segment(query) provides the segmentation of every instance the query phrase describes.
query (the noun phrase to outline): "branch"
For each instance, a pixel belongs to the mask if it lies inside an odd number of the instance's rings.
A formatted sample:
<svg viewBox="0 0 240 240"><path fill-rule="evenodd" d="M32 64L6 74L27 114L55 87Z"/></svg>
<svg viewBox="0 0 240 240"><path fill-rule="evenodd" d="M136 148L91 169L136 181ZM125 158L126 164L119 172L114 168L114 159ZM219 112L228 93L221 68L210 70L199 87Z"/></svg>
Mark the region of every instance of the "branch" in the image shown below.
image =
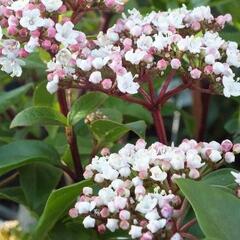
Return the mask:
<svg viewBox="0 0 240 240"><path fill-rule="evenodd" d="M191 220L181 227L179 231L181 232L185 232L186 231L192 226L197 223L197 219L195 218Z"/></svg>
<svg viewBox="0 0 240 240"><path fill-rule="evenodd" d="M74 132L74 130L72 126L69 126L65 128L65 130L66 138L69 145L72 157L74 164L76 176L78 180L82 180L83 178L83 167L81 162L80 155L78 151L78 148L76 136ZM58 100L62 114L67 117L69 111L68 106L66 99L65 89L59 89L57 93L58 97Z"/></svg>

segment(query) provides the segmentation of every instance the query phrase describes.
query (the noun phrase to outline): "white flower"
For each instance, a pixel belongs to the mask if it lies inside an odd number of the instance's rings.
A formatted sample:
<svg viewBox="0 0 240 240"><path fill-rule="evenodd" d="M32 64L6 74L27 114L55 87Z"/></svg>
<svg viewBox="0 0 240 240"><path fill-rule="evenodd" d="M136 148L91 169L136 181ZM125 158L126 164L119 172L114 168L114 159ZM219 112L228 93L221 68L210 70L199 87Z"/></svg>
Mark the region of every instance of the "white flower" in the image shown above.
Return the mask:
<svg viewBox="0 0 240 240"><path fill-rule="evenodd" d="M108 218L106 226L111 232L115 232L117 228L118 229L119 228L118 225L119 220L118 219L114 219Z"/></svg>
<svg viewBox="0 0 240 240"><path fill-rule="evenodd" d="M222 74L224 72L225 68L223 63L217 62L213 64L213 72L218 75L218 74Z"/></svg>
<svg viewBox="0 0 240 240"><path fill-rule="evenodd" d="M192 36L190 39L189 45L188 46L188 50L192 53L197 54L195 53L200 53L202 44L202 38L198 37L196 37L196 38Z"/></svg>
<svg viewBox="0 0 240 240"><path fill-rule="evenodd" d="M133 49L129 50L127 53L126 51L125 58L125 59L133 64L138 65L143 59L146 54L146 52L139 49L137 49L134 53L134 50Z"/></svg>
<svg viewBox="0 0 240 240"><path fill-rule="evenodd" d="M78 67L83 71L90 71L92 67L92 65L90 61L89 60L77 59L76 64L77 64L77 68Z"/></svg>
<svg viewBox="0 0 240 240"><path fill-rule="evenodd" d="M98 57L96 58L92 61L92 65L95 69L99 69L98 70L103 68L107 63L109 60L109 58L108 57L102 58Z"/></svg>
<svg viewBox="0 0 240 240"><path fill-rule="evenodd" d="M9 73L11 77L20 77L22 74L22 68L21 66L25 65L25 62L23 60L16 58L0 57L0 63L2 66L1 70L7 73L8 75Z"/></svg>
<svg viewBox="0 0 240 240"><path fill-rule="evenodd" d="M65 46L77 44L77 39L79 35L79 32L74 30L73 31L74 25L72 22L68 21L62 25L58 23L56 25L57 35L56 33L55 39L59 42L60 42Z"/></svg>
<svg viewBox="0 0 240 240"><path fill-rule="evenodd" d="M148 225L147 226L148 229L153 233L155 233L164 227L165 227L167 221L165 220L167 219L161 219L157 220L150 220Z"/></svg>
<svg viewBox="0 0 240 240"><path fill-rule="evenodd" d="M16 12L19 11L23 10L29 3L29 0L16 0L18 1L13 1L12 3L8 8Z"/></svg>
<svg viewBox="0 0 240 240"><path fill-rule="evenodd" d="M159 166L154 166L156 167L152 167L150 170L150 171L152 174L151 178L156 181L158 181L163 182L167 177L167 173L161 170Z"/></svg>
<svg viewBox="0 0 240 240"><path fill-rule="evenodd" d="M93 218L89 216L88 216L84 218L83 223L84 227L87 228L94 228L96 220Z"/></svg>
<svg viewBox="0 0 240 240"><path fill-rule="evenodd" d="M54 93L58 90L58 88L59 78L56 74L51 82L50 80L47 84L47 87L46 87L49 93L53 94Z"/></svg>
<svg viewBox="0 0 240 240"><path fill-rule="evenodd" d="M236 173L238 172L231 171L231 173L234 177L235 178L235 182L239 185L240 185L240 173Z"/></svg>
<svg viewBox="0 0 240 240"><path fill-rule="evenodd" d="M89 82L91 82L95 84L97 84L101 82L102 80L102 75L100 71L94 71L96 72L92 72L89 78Z"/></svg>
<svg viewBox="0 0 240 240"><path fill-rule="evenodd" d="M30 53L34 52L34 50L37 49L35 48L39 46L39 39L34 37L31 37L30 39L24 47L25 50Z"/></svg>
<svg viewBox="0 0 240 240"><path fill-rule="evenodd" d="M137 211L141 213L146 214L154 209L157 204L158 200L157 199L152 197L149 195L145 195L143 199L138 203L136 207L136 211Z"/></svg>
<svg viewBox="0 0 240 240"><path fill-rule="evenodd" d="M50 12L57 11L63 4L62 0L41 0L41 1L46 8L47 11Z"/></svg>
<svg viewBox="0 0 240 240"><path fill-rule="evenodd" d="M153 208L155 209L149 212L145 215L145 218L149 220L156 220L160 218L160 217L156 208Z"/></svg>
<svg viewBox="0 0 240 240"><path fill-rule="evenodd" d="M115 195L114 191L110 188L102 188L99 192L98 194L101 199L106 206L110 201L114 200Z"/></svg>
<svg viewBox="0 0 240 240"><path fill-rule="evenodd" d="M64 48L62 49L57 53L56 58L56 62L61 65L64 66L68 66L72 58L72 54L71 53L68 49Z"/></svg>
<svg viewBox="0 0 240 240"><path fill-rule="evenodd" d="M201 158L198 154L190 153L189 152L186 156L187 166L188 168L193 169L198 169L205 165L205 163L201 163L202 159Z"/></svg>
<svg viewBox="0 0 240 240"><path fill-rule="evenodd" d="M116 154L111 154L109 157L108 161L111 166L115 169L118 170L124 167L128 166L126 159L125 159L118 154L114 153Z"/></svg>
<svg viewBox="0 0 240 240"><path fill-rule="evenodd" d="M162 33L158 33L160 34L154 36L155 40L153 44L154 47L157 48L158 51L160 51L167 47L171 42L170 38L168 36L164 36Z"/></svg>
<svg viewBox="0 0 240 240"><path fill-rule="evenodd" d="M128 72L121 76L119 74L117 77L117 81L118 89L123 93L135 94L137 93L140 86L138 85L140 84L133 82L134 78L131 72Z"/></svg>
<svg viewBox="0 0 240 240"><path fill-rule="evenodd" d="M233 77L228 77L224 76L222 81L223 83L224 88L223 91L225 97L227 97L236 96L234 97L240 96L240 82L238 82L234 81Z"/></svg>
<svg viewBox="0 0 240 240"><path fill-rule="evenodd" d="M9 58L16 58L18 55L20 47L20 43L17 41L13 39L9 39L7 40L3 40L2 45L3 49L2 50L2 54L8 57Z"/></svg>
<svg viewBox="0 0 240 240"><path fill-rule="evenodd" d="M179 233L175 233L170 239L171 240L183 240L183 239Z"/></svg>
<svg viewBox="0 0 240 240"><path fill-rule="evenodd" d="M217 162L221 160L222 158L221 153L219 151L215 150L211 150L211 152L209 156L210 160L213 162Z"/></svg>
<svg viewBox="0 0 240 240"><path fill-rule="evenodd" d="M105 179L113 181L113 180L117 179L118 175L119 177L119 172L111 167L108 163L104 164L103 163L102 169L102 173Z"/></svg>
<svg viewBox="0 0 240 240"><path fill-rule="evenodd" d="M95 206L91 203L87 202L83 201L85 202L77 202L75 206L76 209L78 210L79 214L86 214L94 209Z"/></svg>
<svg viewBox="0 0 240 240"><path fill-rule="evenodd" d="M171 157L171 161L170 162L173 168L173 169L178 170L184 169L185 155L185 154L180 151L178 152L173 152Z"/></svg>
<svg viewBox="0 0 240 240"><path fill-rule="evenodd" d="M130 230L129 233L131 235L132 239L140 238L142 235L142 227L138 226L132 225Z"/></svg>
<svg viewBox="0 0 240 240"><path fill-rule="evenodd" d="M143 35L137 40L137 44L138 48L144 51L148 51L152 46L153 42L152 37Z"/></svg>
<svg viewBox="0 0 240 240"><path fill-rule="evenodd" d="M84 187L83 190L83 194L89 196L93 194L93 189L90 187Z"/></svg>
<svg viewBox="0 0 240 240"><path fill-rule="evenodd" d="M27 10L23 11L23 15L21 19L20 18L20 23L22 27L26 28L30 31L34 31L38 29L38 28L43 26L44 25L44 21L42 17L41 19L41 14L39 9L35 9L31 10Z"/></svg>

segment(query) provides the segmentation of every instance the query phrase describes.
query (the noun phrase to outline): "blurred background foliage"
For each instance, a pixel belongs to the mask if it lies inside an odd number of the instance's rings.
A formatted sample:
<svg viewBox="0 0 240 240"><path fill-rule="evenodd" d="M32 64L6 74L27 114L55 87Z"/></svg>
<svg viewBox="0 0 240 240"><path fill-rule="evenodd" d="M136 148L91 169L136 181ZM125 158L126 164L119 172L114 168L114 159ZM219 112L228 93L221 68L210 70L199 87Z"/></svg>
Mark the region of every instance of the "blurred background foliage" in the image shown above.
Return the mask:
<svg viewBox="0 0 240 240"><path fill-rule="evenodd" d="M16 114L31 106L39 106L48 107L57 110L59 107L55 96L48 93L45 88L46 84L46 62L49 58L48 54L39 50L39 52L30 56L27 60L23 76L18 79L13 79L0 71L0 146L21 139L34 139L41 140L55 147L60 155L62 160L71 166L72 162L68 146L66 140L63 126L31 126L10 129L10 125ZM86 95L85 102L95 97L97 100L93 104L93 108L97 111L94 113L83 111L78 115L76 119L73 119L77 135L80 154L86 164L92 155L98 153L101 147L106 146L112 147L113 151L117 149L128 140L134 142L137 138L146 136L147 142L154 142L156 138L150 114L144 109L137 105L127 103L112 97L107 97L99 101L96 95ZM184 4L189 8L204 5L209 5L212 9L213 13L217 15L220 14L231 13L233 17L233 24L229 26L221 33L224 38L240 43L240 0L234 0L129 0L125 10L135 8L139 9L142 13L147 13L153 10L165 10L178 7ZM235 142L240 142L240 98L227 99L221 96L211 96L207 125L204 138L206 141L217 140L221 141L227 137ZM169 138L177 144L184 138L194 138L196 131L196 115L193 106L193 97L191 92L185 91L177 97L166 104L162 110ZM94 37L98 31L100 22L100 17L98 13L88 13L84 19L78 24L77 28L83 31L90 37ZM13 204L3 200L0 203L16 208ZM79 93L74 91L72 93L72 99L76 99ZM2 215L2 217L6 216L17 217L8 212ZM117 15L112 18L112 25L119 15ZM159 85L161 79L156 79L155 84ZM179 80L176 78L172 84L177 84ZM81 103L76 103L76 106L81 106ZM61 229L60 224L55 227ZM19 185L18 181L13 184ZM82 106L83 109L88 107ZM23 180L20 184L24 184Z"/></svg>

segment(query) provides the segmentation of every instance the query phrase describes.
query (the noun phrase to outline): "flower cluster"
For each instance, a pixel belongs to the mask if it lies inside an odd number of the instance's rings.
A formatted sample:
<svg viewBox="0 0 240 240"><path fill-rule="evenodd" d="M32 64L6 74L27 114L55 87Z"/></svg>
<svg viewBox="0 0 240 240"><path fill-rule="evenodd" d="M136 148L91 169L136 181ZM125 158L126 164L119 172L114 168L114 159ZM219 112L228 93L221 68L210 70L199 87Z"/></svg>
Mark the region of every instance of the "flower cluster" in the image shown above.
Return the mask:
<svg viewBox="0 0 240 240"><path fill-rule="evenodd" d="M124 5L124 1L121 0L87 1L80 0L75 7L69 3L70 1L55 0L43 0L39 1L33 0L18 0L16 1L0 0L0 60L1 70L9 74L13 77L15 76L19 77L22 73L22 67L24 63L23 59L40 47L49 52L52 57L61 49L61 46L67 47L76 46L81 47L83 42L85 41L85 35L81 32L74 30L74 23L77 23L74 15L82 15L80 13L98 6L99 10L104 10L110 8L112 8L120 11ZM68 18L66 14L68 11L72 11L72 16ZM74 8L77 8L78 14L74 14Z"/></svg>
<svg viewBox="0 0 240 240"><path fill-rule="evenodd" d="M209 7L198 7L192 10L188 10L184 7L166 12L152 12L144 17L135 9L129 11L129 17L123 14L123 18L118 20L114 26L108 29L106 34L100 32L96 40L88 41L87 46L73 49L66 48L62 51L68 52L68 56L74 66L74 71L69 73L68 71L59 75L57 70L52 68L53 62L65 66L57 58L49 63L49 80L53 80L56 76L61 79L70 79L74 81L70 86L92 88L100 87L105 90L110 91L117 91L121 93L134 94L138 92L141 83L144 82L144 77L147 73L154 77L166 74L171 70L178 72L186 84L196 84L200 79L207 80L212 91L218 93L223 93L227 97L240 95L240 84L235 77L234 69L240 67L240 53L236 42L226 41L220 37L218 32L225 27L225 23L231 22L231 15L227 14L223 16L214 17L211 12Z"/></svg>
<svg viewBox="0 0 240 240"><path fill-rule="evenodd" d="M204 142L198 143L194 140L184 140L178 147L172 146L167 146L157 142L147 148L144 140L140 138L135 145L131 144L126 145L116 153L110 154L109 149L105 148L101 151L101 157L96 156L92 159L92 163L86 167L84 174L85 179L92 179L100 188L96 194L91 187L85 187L74 208L69 211L70 216L74 218L80 216L84 217L83 224L85 228L96 228L99 233L103 233L109 229L112 233L118 229L128 231L132 239L151 240L155 235L160 236L165 239L182 239L179 233L176 233L174 225L179 215L182 202L182 197L177 194L178 188L175 182L176 179L181 178L199 179L203 176L205 171L225 163L231 163L235 161L235 154L240 154L240 144L233 145L230 140L226 140L220 143L213 141L209 143Z"/></svg>

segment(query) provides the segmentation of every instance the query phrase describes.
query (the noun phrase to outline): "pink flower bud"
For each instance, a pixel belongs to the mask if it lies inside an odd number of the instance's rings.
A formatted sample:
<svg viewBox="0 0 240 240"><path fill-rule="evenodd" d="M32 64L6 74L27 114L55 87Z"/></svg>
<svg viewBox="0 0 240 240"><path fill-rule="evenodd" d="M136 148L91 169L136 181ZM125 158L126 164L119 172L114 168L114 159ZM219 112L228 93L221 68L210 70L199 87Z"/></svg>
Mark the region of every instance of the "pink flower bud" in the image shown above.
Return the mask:
<svg viewBox="0 0 240 240"><path fill-rule="evenodd" d="M235 154L239 154L240 152L240 144L234 144L233 147L233 151Z"/></svg>
<svg viewBox="0 0 240 240"><path fill-rule="evenodd" d="M199 79L200 78L202 73L199 69L196 68L194 69L190 72L191 77L194 79Z"/></svg>
<svg viewBox="0 0 240 240"><path fill-rule="evenodd" d="M207 65L206 67L205 65L204 72L206 74L211 74L213 71L213 67L211 65Z"/></svg>
<svg viewBox="0 0 240 240"><path fill-rule="evenodd" d="M189 173L189 177L192 179L196 179L200 177L200 174L198 170L196 169L191 169Z"/></svg>
<svg viewBox="0 0 240 240"><path fill-rule="evenodd" d="M24 37L23 38L28 36L28 32L27 29L24 28L24 29L19 30L19 33L20 37Z"/></svg>
<svg viewBox="0 0 240 240"><path fill-rule="evenodd" d="M202 25L198 22L194 22L191 24L191 28L195 31L196 31L200 30L201 26Z"/></svg>
<svg viewBox="0 0 240 240"><path fill-rule="evenodd" d="M115 0L104 0L105 5L109 8L111 8L115 6Z"/></svg>
<svg viewBox="0 0 240 240"><path fill-rule="evenodd" d="M131 49L132 47L132 40L129 38L125 38L127 39L124 39L123 43L125 51L127 51Z"/></svg>
<svg viewBox="0 0 240 240"><path fill-rule="evenodd" d="M103 89L108 90L112 88L112 80L110 79L104 79L101 84L102 84Z"/></svg>
<svg viewBox="0 0 240 240"><path fill-rule="evenodd" d="M57 44L52 44L51 49L52 54L53 53L57 53L59 48Z"/></svg>
<svg viewBox="0 0 240 240"><path fill-rule="evenodd" d="M181 67L181 63L179 59L175 58L171 60L171 64L170 62L172 68L175 69L179 69Z"/></svg>
<svg viewBox="0 0 240 240"><path fill-rule="evenodd" d="M28 57L29 55L29 54L26 50L22 48L23 49L20 49L18 53L19 57L24 58Z"/></svg>
<svg viewBox="0 0 240 240"><path fill-rule="evenodd" d="M136 36L134 37L139 37L142 33L142 27L141 27L137 25L135 26L131 29L130 30L131 35Z"/></svg>
<svg viewBox="0 0 240 240"><path fill-rule="evenodd" d="M227 152L231 150L233 146L232 142L231 141L227 139L228 140L224 140L221 144L221 147L224 152Z"/></svg>
<svg viewBox="0 0 240 240"><path fill-rule="evenodd" d="M56 34L56 29L53 27L51 27L47 29L47 36L50 38L54 38Z"/></svg>
<svg viewBox="0 0 240 240"><path fill-rule="evenodd" d="M32 37L33 37L37 38L40 37L40 33L41 34L39 30L34 30L36 31L33 31L30 33Z"/></svg>
<svg viewBox="0 0 240 240"><path fill-rule="evenodd" d="M230 14L226 14L224 15L226 22L230 23L228 22L232 22L232 15Z"/></svg>
<svg viewBox="0 0 240 240"><path fill-rule="evenodd" d="M75 208L73 208L69 210L69 216L72 218L77 218L78 216L78 210Z"/></svg>
<svg viewBox="0 0 240 240"><path fill-rule="evenodd" d="M144 195L146 192L145 188L143 187L145 186L139 185L135 187L135 195Z"/></svg>
<svg viewBox="0 0 240 240"><path fill-rule="evenodd" d="M97 229L98 233L103 234L104 234L106 230L106 226L103 224L99 225L98 225Z"/></svg>
<svg viewBox="0 0 240 240"><path fill-rule="evenodd" d="M58 12L62 14L66 12L67 11L67 7L64 5L62 5L58 10Z"/></svg>
<svg viewBox="0 0 240 240"><path fill-rule="evenodd" d="M216 20L217 24L218 24L222 27L224 27L224 25L226 21L225 17L222 15L221 15L217 17Z"/></svg>
<svg viewBox="0 0 240 240"><path fill-rule="evenodd" d="M151 232L148 232L144 233L140 239L141 240L152 240L153 238L153 236Z"/></svg>
<svg viewBox="0 0 240 240"><path fill-rule="evenodd" d="M161 214L164 218L168 218L167 219L172 217L173 213L173 209L169 204L165 204L161 210Z"/></svg>
<svg viewBox="0 0 240 240"><path fill-rule="evenodd" d="M93 172L90 170L86 170L83 174L83 175L85 179L89 179L93 177Z"/></svg>
<svg viewBox="0 0 240 240"><path fill-rule="evenodd" d="M226 152L224 156L226 162L230 164L231 163L235 162L235 157L234 153L230 152Z"/></svg>
<svg viewBox="0 0 240 240"><path fill-rule="evenodd" d="M51 47L51 41L49 40L44 40L41 45L42 45L43 48L47 50L49 50Z"/></svg>
<svg viewBox="0 0 240 240"><path fill-rule="evenodd" d="M122 220L119 225L122 230L126 230L129 229L130 224L129 223L128 221L124 220Z"/></svg>
<svg viewBox="0 0 240 240"><path fill-rule="evenodd" d="M101 151L101 155L104 156L110 155L110 151L109 148L103 148Z"/></svg>
<svg viewBox="0 0 240 240"><path fill-rule="evenodd" d="M150 35L151 34L153 30L150 24L147 24L143 26L143 33L147 35Z"/></svg>
<svg viewBox="0 0 240 240"><path fill-rule="evenodd" d="M147 144L145 140L143 139L138 139L135 146L136 150L144 149L145 148Z"/></svg>
<svg viewBox="0 0 240 240"><path fill-rule="evenodd" d="M7 28L7 30L8 34L13 36L17 34L17 28L15 26L11 26Z"/></svg>
<svg viewBox="0 0 240 240"><path fill-rule="evenodd" d="M148 176L148 172L146 171L140 171L139 174L139 178L144 179L146 179Z"/></svg>
<svg viewBox="0 0 240 240"><path fill-rule="evenodd" d="M119 214L119 218L122 220L129 220L130 218L130 212L126 210L121 210Z"/></svg>
<svg viewBox="0 0 240 240"><path fill-rule="evenodd" d="M147 227L145 226L149 223L145 220L141 220L140 225L140 226L144 228L145 227Z"/></svg>
<svg viewBox="0 0 240 240"><path fill-rule="evenodd" d="M109 211L107 207L104 207L100 212L101 217L103 218L107 218L109 215Z"/></svg>
<svg viewBox="0 0 240 240"><path fill-rule="evenodd" d="M168 62L166 60L162 59L160 60L159 60L157 64L157 68L162 71L166 69L168 65Z"/></svg>

